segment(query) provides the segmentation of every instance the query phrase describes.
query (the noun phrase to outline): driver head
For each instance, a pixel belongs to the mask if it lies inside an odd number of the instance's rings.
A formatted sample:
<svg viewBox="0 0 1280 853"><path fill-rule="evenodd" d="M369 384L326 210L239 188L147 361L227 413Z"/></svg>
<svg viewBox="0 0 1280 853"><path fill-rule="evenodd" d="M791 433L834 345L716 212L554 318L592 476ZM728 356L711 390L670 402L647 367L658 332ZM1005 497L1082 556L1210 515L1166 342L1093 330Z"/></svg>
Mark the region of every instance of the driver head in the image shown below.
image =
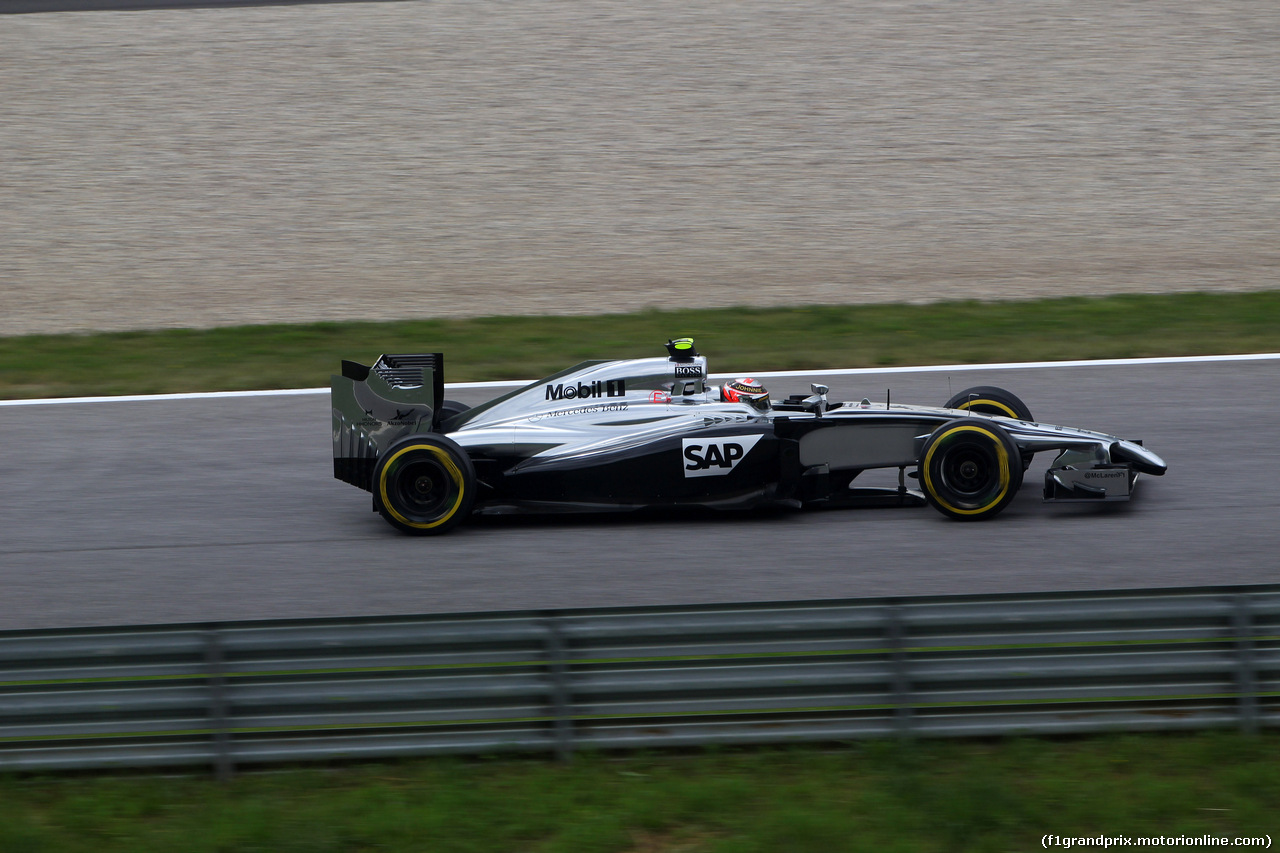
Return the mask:
<svg viewBox="0 0 1280 853"><path fill-rule="evenodd" d="M726 383L721 387L722 399L728 402L743 402L762 412L768 410L770 406L769 392L754 378L739 378Z"/></svg>

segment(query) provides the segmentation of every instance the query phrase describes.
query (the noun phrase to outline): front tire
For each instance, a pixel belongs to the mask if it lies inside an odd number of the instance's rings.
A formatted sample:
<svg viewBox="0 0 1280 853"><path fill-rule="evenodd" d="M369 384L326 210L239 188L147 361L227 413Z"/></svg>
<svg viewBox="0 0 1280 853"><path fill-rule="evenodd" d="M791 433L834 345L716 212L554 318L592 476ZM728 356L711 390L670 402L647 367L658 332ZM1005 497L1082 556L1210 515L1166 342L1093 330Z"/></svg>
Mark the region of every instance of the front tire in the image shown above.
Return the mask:
<svg viewBox="0 0 1280 853"><path fill-rule="evenodd" d="M470 459L462 448L445 436L427 433L409 436L393 444L379 459L374 469L372 486L375 506L386 521L403 532L415 535L437 535L450 531L470 515L476 496L476 476Z"/></svg>
<svg viewBox="0 0 1280 853"><path fill-rule="evenodd" d="M1005 430L997 424L983 419L958 418L940 426L926 441L919 460L919 481L930 504L942 514L957 520L979 520L993 517L1002 511L1015 496L1022 483L1023 471L1017 446Z"/></svg>
<svg viewBox="0 0 1280 853"><path fill-rule="evenodd" d="M1007 390L994 386L976 386L964 390L953 396L945 404L944 408L963 410L995 415L999 415L1026 421L1034 420L1028 406L1019 398Z"/></svg>
<svg viewBox="0 0 1280 853"><path fill-rule="evenodd" d="M949 399L943 408L955 409L1008 417L1025 421L1034 421L1033 416L1028 406L1018 397L1012 393L996 386L974 386L960 392ZM1022 465L1025 472L1032 463L1034 454L1029 452L1022 454Z"/></svg>

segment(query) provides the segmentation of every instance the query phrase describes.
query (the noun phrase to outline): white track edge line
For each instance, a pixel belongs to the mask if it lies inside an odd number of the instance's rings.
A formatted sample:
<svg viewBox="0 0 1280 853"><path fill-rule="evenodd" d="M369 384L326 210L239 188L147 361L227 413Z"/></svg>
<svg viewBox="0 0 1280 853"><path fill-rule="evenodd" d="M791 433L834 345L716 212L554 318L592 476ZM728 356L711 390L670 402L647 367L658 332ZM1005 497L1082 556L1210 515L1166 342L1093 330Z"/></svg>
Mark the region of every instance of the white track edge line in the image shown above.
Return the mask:
<svg viewBox="0 0 1280 853"><path fill-rule="evenodd" d="M750 373L754 377L865 375L1000 370L1132 366L1248 361L1280 360L1280 353L1245 354L1035 362L885 367L871 368L771 371ZM317 395L330 392L328 388L246 391L200 392L193 393L0 400L0 407L116 402L170 401L261 397ZM446 383L446 389L516 388L537 380L511 380L478 382ZM709 374L709 378L728 378L743 375L739 373Z"/></svg>

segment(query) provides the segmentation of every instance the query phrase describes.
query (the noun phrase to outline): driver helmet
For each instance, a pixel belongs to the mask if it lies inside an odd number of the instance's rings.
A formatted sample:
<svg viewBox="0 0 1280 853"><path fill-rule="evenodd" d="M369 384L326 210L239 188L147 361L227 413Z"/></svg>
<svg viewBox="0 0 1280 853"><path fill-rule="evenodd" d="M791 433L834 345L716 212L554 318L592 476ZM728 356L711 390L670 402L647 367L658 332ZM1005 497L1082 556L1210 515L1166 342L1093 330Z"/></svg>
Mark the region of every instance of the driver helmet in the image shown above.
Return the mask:
<svg viewBox="0 0 1280 853"><path fill-rule="evenodd" d="M758 381L752 378L739 378L726 383L721 387L722 399L727 402L745 402L760 411L767 411L770 406L769 393Z"/></svg>

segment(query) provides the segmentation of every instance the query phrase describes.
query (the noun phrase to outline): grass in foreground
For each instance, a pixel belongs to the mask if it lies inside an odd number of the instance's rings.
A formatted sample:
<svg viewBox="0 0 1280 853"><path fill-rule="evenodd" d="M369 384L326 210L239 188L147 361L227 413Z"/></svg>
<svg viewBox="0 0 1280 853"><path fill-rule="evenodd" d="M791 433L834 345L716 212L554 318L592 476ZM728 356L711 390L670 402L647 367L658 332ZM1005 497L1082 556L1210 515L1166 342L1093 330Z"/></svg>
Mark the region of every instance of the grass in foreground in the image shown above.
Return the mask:
<svg viewBox="0 0 1280 853"><path fill-rule="evenodd" d="M225 785L200 777L0 777L0 850L112 853L116 851L300 851L496 851L634 853L836 853L840 851L1001 851L1040 849L1042 836L1270 836L1280 842L1280 736L1198 735L1125 735L1073 740L869 742L833 749L794 747L681 755L581 756L569 767L538 759L440 759L243 775Z"/></svg>
<svg viewBox="0 0 1280 853"><path fill-rule="evenodd" d="M1144 295L1017 302L694 310L585 317L498 317L458 320L418 320L389 323L329 323L167 331L0 338L0 399L145 393L322 387L344 358L368 363L381 352L444 351L447 381L539 378L584 359L660 355L662 343L672 336L692 335L716 372L737 372L1019 360L1049 360L1280 351L1280 291L1243 294Z"/></svg>

